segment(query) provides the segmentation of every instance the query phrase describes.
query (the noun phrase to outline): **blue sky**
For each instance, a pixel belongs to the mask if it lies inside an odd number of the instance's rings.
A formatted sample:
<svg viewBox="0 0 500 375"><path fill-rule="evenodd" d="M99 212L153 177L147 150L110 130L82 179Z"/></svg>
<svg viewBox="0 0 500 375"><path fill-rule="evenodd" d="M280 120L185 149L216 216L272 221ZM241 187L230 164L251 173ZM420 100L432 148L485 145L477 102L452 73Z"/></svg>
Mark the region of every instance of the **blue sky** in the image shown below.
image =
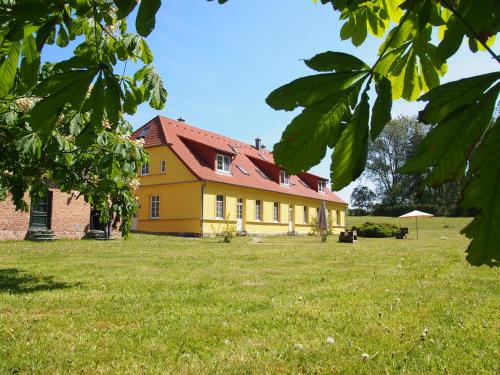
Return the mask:
<svg viewBox="0 0 500 375"><path fill-rule="evenodd" d="M154 111L146 105L141 106L137 114L129 118L135 129L158 114L174 118L182 117L192 124L251 144L258 135L269 148L279 140L281 133L294 116L294 113L273 110L265 104L265 99L272 90L298 77L312 73L301 60L327 50L341 51L354 54L370 64L374 62L380 41L374 37L357 49L348 41L341 41L339 35L341 24L338 20L339 14L329 6L314 4L312 0L231 0L224 5L202 0L164 1L157 16L156 28L147 40L155 56L154 64L162 76L169 93L166 108L161 111ZM449 63L449 71L444 81L452 80L499 69L497 65L484 53L474 55L464 48ZM403 114L414 115L422 108L422 104L399 101L393 105L393 115ZM329 154L324 161L312 170L319 174L329 177ZM356 182L339 192L344 199L348 199Z"/></svg>

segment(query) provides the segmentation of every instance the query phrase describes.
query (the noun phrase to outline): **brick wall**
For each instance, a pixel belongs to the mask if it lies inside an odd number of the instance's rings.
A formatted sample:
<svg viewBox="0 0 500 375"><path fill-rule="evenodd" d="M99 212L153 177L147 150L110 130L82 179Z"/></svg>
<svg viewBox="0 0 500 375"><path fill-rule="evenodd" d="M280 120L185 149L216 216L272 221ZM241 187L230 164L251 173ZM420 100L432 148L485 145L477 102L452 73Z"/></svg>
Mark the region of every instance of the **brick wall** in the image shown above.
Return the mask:
<svg viewBox="0 0 500 375"><path fill-rule="evenodd" d="M11 240L24 239L29 226L29 212L16 211L11 199L9 195L6 200L0 202L0 240Z"/></svg>
<svg viewBox="0 0 500 375"><path fill-rule="evenodd" d="M63 193L56 189L51 189L52 193L51 228L59 238L68 238L79 239L84 237L90 226L90 205L84 201L83 196L76 199L77 193L71 194Z"/></svg>

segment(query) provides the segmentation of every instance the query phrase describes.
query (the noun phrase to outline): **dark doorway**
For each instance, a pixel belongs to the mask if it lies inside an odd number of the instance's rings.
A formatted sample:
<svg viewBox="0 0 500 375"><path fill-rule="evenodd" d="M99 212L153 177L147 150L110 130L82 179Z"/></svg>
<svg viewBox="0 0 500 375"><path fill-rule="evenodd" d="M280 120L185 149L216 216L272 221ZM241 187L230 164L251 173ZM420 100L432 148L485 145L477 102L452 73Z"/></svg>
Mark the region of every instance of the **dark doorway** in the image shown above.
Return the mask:
<svg viewBox="0 0 500 375"><path fill-rule="evenodd" d="M105 229L106 223L102 223L100 220L100 215L99 210L92 208L91 211L91 218L90 222L91 226L90 230L99 230L104 231Z"/></svg>
<svg viewBox="0 0 500 375"><path fill-rule="evenodd" d="M50 229L51 205L51 192L47 192L47 194L36 202L31 205L30 222L30 228L41 229Z"/></svg>

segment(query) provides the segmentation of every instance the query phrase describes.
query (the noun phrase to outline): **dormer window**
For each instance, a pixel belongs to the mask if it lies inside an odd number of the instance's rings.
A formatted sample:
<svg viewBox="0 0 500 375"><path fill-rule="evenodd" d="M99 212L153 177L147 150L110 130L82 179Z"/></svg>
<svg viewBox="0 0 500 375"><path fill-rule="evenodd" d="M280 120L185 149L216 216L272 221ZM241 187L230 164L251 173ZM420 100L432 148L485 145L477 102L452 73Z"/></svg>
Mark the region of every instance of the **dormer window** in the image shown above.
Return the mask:
<svg viewBox="0 0 500 375"><path fill-rule="evenodd" d="M327 181L323 180L319 180L321 181L318 181L318 192L323 193L325 193Z"/></svg>
<svg viewBox="0 0 500 375"><path fill-rule="evenodd" d="M280 173L280 184L285 186L289 186L290 183L289 178L288 172L284 170L281 170Z"/></svg>
<svg viewBox="0 0 500 375"><path fill-rule="evenodd" d="M228 174L230 173L230 158L228 155L218 154L217 153L216 160L216 168L217 172Z"/></svg>

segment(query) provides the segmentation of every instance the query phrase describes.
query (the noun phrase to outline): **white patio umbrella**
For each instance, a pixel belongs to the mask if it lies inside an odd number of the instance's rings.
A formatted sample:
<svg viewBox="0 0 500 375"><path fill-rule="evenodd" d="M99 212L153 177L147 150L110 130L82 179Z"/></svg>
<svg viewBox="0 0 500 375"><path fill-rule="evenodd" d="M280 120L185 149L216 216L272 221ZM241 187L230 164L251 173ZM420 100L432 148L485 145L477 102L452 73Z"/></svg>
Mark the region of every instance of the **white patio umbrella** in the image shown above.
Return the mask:
<svg viewBox="0 0 500 375"><path fill-rule="evenodd" d="M421 217L426 218L430 218L434 216L434 215L420 211L416 210L415 210L413 211L412 211L403 215L399 216L399 218L415 218L416 226L417 238L418 240L418 218Z"/></svg>

